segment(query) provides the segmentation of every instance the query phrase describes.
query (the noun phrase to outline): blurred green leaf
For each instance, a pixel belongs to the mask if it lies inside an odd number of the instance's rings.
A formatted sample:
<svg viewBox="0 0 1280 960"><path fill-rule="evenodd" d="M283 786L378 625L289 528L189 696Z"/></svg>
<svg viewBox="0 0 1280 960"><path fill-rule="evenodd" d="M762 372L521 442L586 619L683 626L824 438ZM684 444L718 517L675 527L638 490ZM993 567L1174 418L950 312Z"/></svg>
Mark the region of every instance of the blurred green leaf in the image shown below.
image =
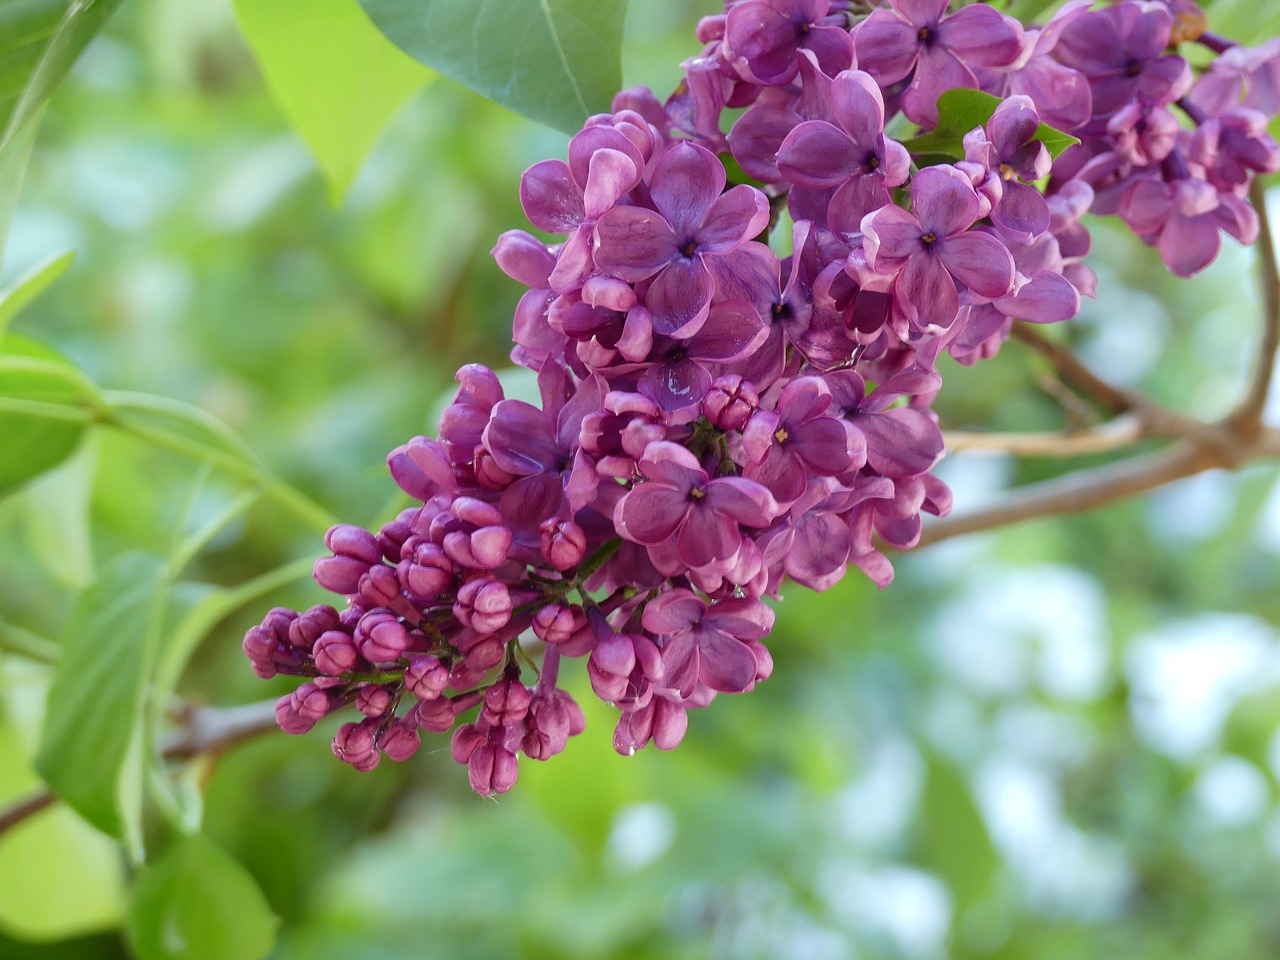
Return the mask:
<svg viewBox="0 0 1280 960"><path fill-rule="evenodd" d="M985 125L1002 101L1001 98L977 90L953 89L943 93L938 99L939 124L932 130L905 141L904 145L913 156L940 155L955 159L964 158L963 137L977 127ZM1033 139L1044 143L1051 156L1056 158L1061 152L1080 140L1041 122Z"/></svg>
<svg viewBox="0 0 1280 960"><path fill-rule="evenodd" d="M417 0L361 0L361 4L388 37L413 57L516 112L563 131L573 134L590 114L606 111L621 85L621 41L627 6L626 0L540 0L536 2L500 3L489 0L435 0L427 5Z"/></svg>
<svg viewBox="0 0 1280 960"><path fill-rule="evenodd" d="M370 22L356 0L234 0L241 28L255 53L271 91L316 156L326 176L332 201L339 203L389 120L430 77L429 72L390 42Z"/></svg>
<svg viewBox="0 0 1280 960"><path fill-rule="evenodd" d="M266 955L274 944L278 921L253 877L234 859L204 837L197 835L179 837L164 855L137 877L131 899L127 931L129 941L140 960L256 960Z"/></svg>
<svg viewBox="0 0 1280 960"><path fill-rule="evenodd" d="M115 836L122 835L124 824L120 803L121 775L131 744L141 720L144 680L154 636L161 622L167 577L165 560L152 554L128 553L111 561L76 604L63 643L63 650L49 694L46 723L36 761L36 767L56 794L101 830Z"/></svg>
<svg viewBox="0 0 1280 960"><path fill-rule="evenodd" d="M0 151L0 255L4 251L12 218L14 214L40 117L38 115L31 118L14 134ZM3 332L4 324L0 322L0 332Z"/></svg>
<svg viewBox="0 0 1280 960"><path fill-rule="evenodd" d="M0 434L4 439L5 455L0 461L0 497L61 462L76 449L87 426L81 401L88 391L82 374L56 350L24 335L8 333L0 335L0 403L7 399L16 402L9 410L0 404ZM50 413L66 412L67 419L58 419L38 413L21 412L24 403L34 403L38 409L48 406Z"/></svg>
<svg viewBox="0 0 1280 960"><path fill-rule="evenodd" d="M96 436L91 433L73 457L29 483L21 494L27 541L33 560L41 565L51 578L65 588L78 592L86 587L94 578L94 556L92 539L90 507L97 462Z"/></svg>
<svg viewBox="0 0 1280 960"><path fill-rule="evenodd" d="M69 250L45 259L30 269L0 293L0 334L3 333L12 317L35 299L68 270L75 257L75 251ZM4 190L4 185L0 183L0 190Z"/></svg>
<svg viewBox="0 0 1280 960"><path fill-rule="evenodd" d="M120 4L120 0L26 0L0 4L0 129L0 150L7 148L41 107L86 46Z"/></svg>
<svg viewBox="0 0 1280 960"><path fill-rule="evenodd" d="M959 913L988 894L1002 861L975 802L967 779L961 770L937 754L927 754L927 774L918 821L920 832L916 846L915 861L943 879L952 892Z"/></svg>
<svg viewBox="0 0 1280 960"><path fill-rule="evenodd" d="M125 877L118 846L91 827L67 807L55 806L17 825L0 837L0 930L27 940L42 941L57 940L117 925L123 919L125 904ZM0 807L36 793L42 784L31 766L31 755L43 717L42 699L46 693L48 670L0 660ZM0 956L12 956L0 938Z"/></svg>

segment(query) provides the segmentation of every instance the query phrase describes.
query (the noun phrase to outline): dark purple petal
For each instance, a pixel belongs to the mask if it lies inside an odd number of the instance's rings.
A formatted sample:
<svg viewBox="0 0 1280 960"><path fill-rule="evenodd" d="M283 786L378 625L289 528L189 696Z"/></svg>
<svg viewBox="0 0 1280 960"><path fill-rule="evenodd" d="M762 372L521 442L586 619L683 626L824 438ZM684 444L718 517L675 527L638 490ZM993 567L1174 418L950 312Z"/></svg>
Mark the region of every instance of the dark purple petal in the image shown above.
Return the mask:
<svg viewBox="0 0 1280 960"><path fill-rule="evenodd" d="M873 75L881 85L886 86L904 78L916 63L922 48L918 35L919 27L905 21L890 10L882 9L874 11L859 27L854 37L859 68ZM939 0L927 0L935 7L939 5ZM945 10L945 0L941 3Z"/></svg>
<svg viewBox="0 0 1280 960"><path fill-rule="evenodd" d="M700 665L699 679L711 689L723 692L740 692L746 689L754 682L756 673L756 659L749 647L737 639L715 630L700 630L698 636Z"/></svg>
<svg viewBox="0 0 1280 960"><path fill-rule="evenodd" d="M680 141L663 155L652 175L650 192L655 205L682 240L692 237L702 224L712 206L720 196L725 186L726 176L723 165L715 155L708 150L689 141Z"/></svg>
<svg viewBox="0 0 1280 960"><path fill-rule="evenodd" d="M963 60L981 66L996 67L1007 66L1017 60L1022 51L1022 28L1018 22L998 12L994 7L983 4L975 4L959 10L941 22L937 28L938 44L945 46Z"/></svg>
<svg viewBox="0 0 1280 960"><path fill-rule="evenodd" d="M538 228L554 234L570 233L585 217L581 190L573 181L567 164L560 160L553 159L540 162L529 168L523 175L520 190L521 204L531 223Z"/></svg>
<svg viewBox="0 0 1280 960"><path fill-rule="evenodd" d="M1004 315L1032 322L1047 323L1070 319L1080 310L1080 293L1063 275L1047 270L1036 270L1015 295L997 300L995 306Z"/></svg>
<svg viewBox="0 0 1280 960"><path fill-rule="evenodd" d="M843 182L854 168L859 168L867 150L859 151L858 147L843 130L831 123L819 120L811 120L800 124L787 135L778 149L777 158L778 169L789 181L800 186L818 189L834 187Z"/></svg>
<svg viewBox="0 0 1280 960"><path fill-rule="evenodd" d="M855 424L867 438L867 465L885 477L896 478L919 475L931 469L941 457L944 451L943 437L936 423L922 410L908 408L896 408L879 413L857 416Z"/></svg>
<svg viewBox="0 0 1280 960"><path fill-rule="evenodd" d="M706 215L705 219L696 232L697 249L704 254L714 254L727 252L758 235L768 225L769 205L767 197L760 191L748 185L739 185L733 187L714 201Z"/></svg>
<svg viewBox="0 0 1280 960"><path fill-rule="evenodd" d="M1039 235L1049 228L1050 210L1042 194L1032 186L1016 181L1006 181L1002 197L991 213L991 220L996 226L1017 238L1026 240Z"/></svg>
<svg viewBox="0 0 1280 960"><path fill-rule="evenodd" d="M856 145L866 153L875 149L884 130L884 107L882 94L874 79L865 71L857 70L844 72L835 78L832 87L832 102L835 118Z"/></svg>
<svg viewBox="0 0 1280 960"><path fill-rule="evenodd" d="M629 282L637 282L653 275L678 254L678 239L670 224L657 212L640 207L624 206L614 208L600 218L595 227L593 257L600 270Z"/></svg>
<svg viewBox="0 0 1280 960"><path fill-rule="evenodd" d="M972 89L978 86L976 78L970 68L944 47L936 45L922 51L919 63L911 83L903 93L901 104L902 112L910 119L927 127L932 127L938 123L937 102L942 93L952 89L968 88Z"/></svg>
<svg viewBox="0 0 1280 960"><path fill-rule="evenodd" d="M636 542L647 545L660 543L672 537L683 524L690 505L690 498L684 493L662 483L649 482L639 484L620 501L617 510L619 532Z"/></svg>
<svg viewBox="0 0 1280 960"><path fill-rule="evenodd" d="M706 502L715 510L744 525L760 528L768 525L778 513L778 505L767 489L747 479L735 477L722 477L711 481L706 487Z"/></svg>
<svg viewBox="0 0 1280 960"><path fill-rule="evenodd" d="M511 474L524 475L559 469L562 453L552 433L543 411L523 401L505 400L495 406L488 424L484 430L483 442L500 468Z"/></svg>
<svg viewBox="0 0 1280 960"><path fill-rule="evenodd" d="M670 635L689 630L701 620L707 609L707 604L689 590L677 588L661 593L646 605L642 617L643 628L653 634Z"/></svg>
<svg viewBox="0 0 1280 960"><path fill-rule="evenodd" d="M1014 261L1007 247L990 234L971 232L942 241L937 245L938 257L954 278L982 297L993 299L1007 295L1012 288L1014 279Z"/></svg>
<svg viewBox="0 0 1280 960"><path fill-rule="evenodd" d="M691 567L696 568L708 565L714 561L730 559L737 551L741 542L741 534L737 524L711 507L705 499L701 501L695 500L677 536L677 548L681 559Z"/></svg>
<svg viewBox="0 0 1280 960"><path fill-rule="evenodd" d="M874 269L887 272L897 269L909 258L923 250L921 238L926 231L914 215L897 206L891 205L882 208L864 218L861 231L865 234L864 247L867 259ZM918 175L923 177L927 170Z"/></svg>
<svg viewBox="0 0 1280 960"><path fill-rule="evenodd" d="M665 336L688 337L696 333L706 318L713 293L713 280L701 258L686 259L677 256L655 277L649 288L645 303L650 313L653 330Z"/></svg>
<svg viewBox="0 0 1280 960"><path fill-rule="evenodd" d="M847 422L829 417L821 417L793 428L790 433L788 444L796 455L815 473L826 476L834 476L850 469L853 462L851 447L853 442Z"/></svg>
<svg viewBox="0 0 1280 960"><path fill-rule="evenodd" d="M895 303L907 317L916 316L920 328L934 327L946 329L953 322L959 309L958 293L951 276L938 257L922 253L910 259L895 282L894 289Z"/></svg>
<svg viewBox="0 0 1280 960"><path fill-rule="evenodd" d="M754 307L745 301L733 300L719 303L712 307L705 322L688 343L689 355L696 359L709 362L722 363L738 360L750 355L763 344L768 335L768 330Z"/></svg>
<svg viewBox="0 0 1280 960"><path fill-rule="evenodd" d="M912 210L924 233L932 233L940 240L966 230L978 219L982 209L979 199L968 178L956 168L944 165L927 167L916 175L911 186Z"/></svg>

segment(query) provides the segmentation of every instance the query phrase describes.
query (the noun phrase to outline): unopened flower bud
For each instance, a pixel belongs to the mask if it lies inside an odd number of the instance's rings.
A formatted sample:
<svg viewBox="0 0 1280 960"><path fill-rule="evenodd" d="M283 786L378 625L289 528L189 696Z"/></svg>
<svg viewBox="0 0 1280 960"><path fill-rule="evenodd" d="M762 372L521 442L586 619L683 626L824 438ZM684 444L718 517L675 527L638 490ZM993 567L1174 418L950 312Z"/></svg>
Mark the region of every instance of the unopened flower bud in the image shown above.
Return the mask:
<svg viewBox="0 0 1280 960"><path fill-rule="evenodd" d="M395 570L389 566L379 565L370 568L368 572L360 578L357 591L361 600L369 607L389 606L401 598L401 589Z"/></svg>
<svg viewBox="0 0 1280 960"><path fill-rule="evenodd" d="M338 729L332 744L332 750L335 756L362 772L366 772L376 768L380 760L381 754L375 742L376 721L368 719L358 724L349 722L344 724Z"/></svg>
<svg viewBox="0 0 1280 960"><path fill-rule="evenodd" d="M759 396L752 384L736 374L716 378L702 402L702 411L712 425L722 430L740 430L759 406Z"/></svg>
<svg viewBox="0 0 1280 960"><path fill-rule="evenodd" d="M359 653L351 636L341 630L331 630L319 635L311 652L317 668L325 674L336 676L346 673L354 669L359 660Z"/></svg>
<svg viewBox="0 0 1280 960"><path fill-rule="evenodd" d="M373 684L369 684L359 688L356 697L356 707L368 718L380 718L385 714L391 703L392 697L391 691L385 687Z"/></svg>
<svg viewBox="0 0 1280 960"><path fill-rule="evenodd" d="M421 740L413 722L403 717L394 721L389 727L383 737L381 747L388 757L394 761L401 762L412 756L420 746Z"/></svg>
<svg viewBox="0 0 1280 960"><path fill-rule="evenodd" d="M543 522L540 529L540 544L542 552L551 567L559 571L565 571L576 567L583 559L587 545L586 534L576 522L552 518Z"/></svg>
<svg viewBox="0 0 1280 960"><path fill-rule="evenodd" d="M491 634L509 622L513 606L507 585L495 579L482 578L467 582L460 587L452 609L460 622L480 634Z"/></svg>
<svg viewBox="0 0 1280 960"><path fill-rule="evenodd" d="M404 673L404 683L407 690L422 701L437 699L447 685L449 677L448 669L434 656L428 655L414 659Z"/></svg>
<svg viewBox="0 0 1280 960"><path fill-rule="evenodd" d="M362 617L356 628L356 639L359 644L362 655L371 662L376 663L394 661L401 657L410 645L410 637L404 625L392 614L384 610L370 612Z"/></svg>
<svg viewBox="0 0 1280 960"><path fill-rule="evenodd" d="M481 715L487 721L496 727L514 727L522 721L528 712L532 697L532 692L517 679L503 679L492 685L486 693Z"/></svg>
<svg viewBox="0 0 1280 960"><path fill-rule="evenodd" d="M540 608L536 613L533 622L533 631L538 638L549 644L560 644L569 640L573 633L586 624L580 607L557 603Z"/></svg>
<svg viewBox="0 0 1280 960"><path fill-rule="evenodd" d="M505 747L491 742L485 742L472 752L467 762L469 781L474 791L483 796L506 792L515 784L518 773L518 764L516 755Z"/></svg>

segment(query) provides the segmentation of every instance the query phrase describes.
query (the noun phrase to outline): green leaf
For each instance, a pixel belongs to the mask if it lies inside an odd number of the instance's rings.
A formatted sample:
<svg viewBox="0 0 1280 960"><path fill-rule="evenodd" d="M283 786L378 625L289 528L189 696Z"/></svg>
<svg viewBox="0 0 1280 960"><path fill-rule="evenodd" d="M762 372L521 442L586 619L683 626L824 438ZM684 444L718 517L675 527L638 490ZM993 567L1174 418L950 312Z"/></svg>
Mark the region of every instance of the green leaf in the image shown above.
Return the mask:
<svg viewBox="0 0 1280 960"><path fill-rule="evenodd" d="M122 0L25 0L21 2L0 3L0 130L0 150L7 148L40 109L88 43L100 30Z"/></svg>
<svg viewBox="0 0 1280 960"><path fill-rule="evenodd" d="M0 497L60 463L72 454L80 442L88 423L83 401L92 389L72 363L54 349L30 337L13 333L0 334L0 437L4 437L4 456L0 460ZM31 402L54 413L67 413L66 420L6 408L2 402L7 399L20 404Z"/></svg>
<svg viewBox="0 0 1280 960"><path fill-rule="evenodd" d="M3 333L12 317L34 300L66 272L75 258L75 252L70 250L60 254L52 256L40 262L14 281L10 286L0 292L0 334Z"/></svg>
<svg viewBox="0 0 1280 960"><path fill-rule="evenodd" d="M40 117L32 118L18 130L0 152L0 254L4 250L12 217L15 211L28 160L34 140ZM0 333L4 327L0 323Z"/></svg>
<svg viewBox="0 0 1280 960"><path fill-rule="evenodd" d="M257 960L267 954L274 945L278 923L256 881L242 865L204 837L197 835L179 837L164 855L138 877L131 897L127 933L131 945L140 960Z"/></svg>
<svg viewBox="0 0 1280 960"><path fill-rule="evenodd" d="M124 821L120 807L121 778L131 743L141 722L144 681L164 605L168 577L165 560L152 554L128 553L110 562L75 605L62 645L62 653L48 697L47 718L36 760L37 769L56 794L95 826L113 836L122 836Z"/></svg>
<svg viewBox="0 0 1280 960"><path fill-rule="evenodd" d="M960 912L989 894L1001 862L963 771L941 756L927 755L927 777L918 818L921 830L916 847L916 861L942 878L950 889Z"/></svg>
<svg viewBox="0 0 1280 960"><path fill-rule="evenodd" d="M331 199L338 204L389 120L429 79L430 73L387 40L373 25L356 0L235 0L235 8L243 33L253 49L272 94L313 151L328 181Z"/></svg>
<svg viewBox="0 0 1280 960"><path fill-rule="evenodd" d="M913 156L940 155L952 159L962 159L964 155L963 137L975 128L985 125L1002 102L1001 98L977 90L953 89L943 93L938 99L939 123L933 130L905 141L904 145ZM1033 138L1043 143L1054 158L1070 146L1080 142L1077 138L1042 123Z"/></svg>
<svg viewBox="0 0 1280 960"><path fill-rule="evenodd" d="M576 132L589 114L606 111L621 85L621 43L627 0L522 0L517 3L481 0L359 0L372 19L389 38L415 58L514 111L568 133Z"/></svg>
<svg viewBox="0 0 1280 960"><path fill-rule="evenodd" d="M65 806L56 805L7 830L0 839L0 930L28 941L58 940L121 925L125 911L125 876L118 845L95 830ZM43 718L43 700L47 690L48 670L0 659L0 808L37 793L42 784L31 766L31 756ZM5 950L0 938L0 955L10 956Z"/></svg>

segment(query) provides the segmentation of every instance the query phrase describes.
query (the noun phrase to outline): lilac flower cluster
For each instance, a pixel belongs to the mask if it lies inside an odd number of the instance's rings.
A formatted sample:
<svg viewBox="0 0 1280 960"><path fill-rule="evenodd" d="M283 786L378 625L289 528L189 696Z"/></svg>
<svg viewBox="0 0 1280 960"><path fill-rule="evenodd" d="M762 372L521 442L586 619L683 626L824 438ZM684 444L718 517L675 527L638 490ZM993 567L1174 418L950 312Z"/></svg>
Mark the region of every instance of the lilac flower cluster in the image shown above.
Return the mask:
<svg viewBox="0 0 1280 960"><path fill-rule="evenodd" d="M584 727L583 713L558 681L561 658L584 658L593 693L618 711L615 749L672 748L684 737L688 711L767 679L774 665L765 643L784 580L826 590L854 565L883 587L893 575L881 546L909 549L920 540L922 512L945 514L951 493L931 472L944 451L933 403L942 353L968 363L995 353L1015 319L1049 323L1071 317L1094 286L1084 212L1116 212L1180 274L1197 271L1216 255L1221 230L1247 243L1257 223L1243 196L1254 173L1280 170L1280 148L1266 133L1266 117L1280 108L1280 47L1241 50L1205 32L1200 10L1182 0L1128 0L1093 11L1088 0L1070 0L1046 25L1027 27L980 2L949 12L947 0L737 0L697 28L705 47L665 104L644 88L625 91L569 141L567 160L544 160L525 172L519 196L531 224L556 242L514 229L493 250L501 269L528 289L515 309L512 360L537 372L540 406L507 397L492 370L467 365L435 439L417 436L387 458L394 480L417 503L375 534L348 525L331 529L314 577L346 606L272 611L244 639L256 672L308 678L278 705L280 727L299 734L347 703L364 716L338 728L333 752L362 771L414 753L422 730L453 731L452 751L482 795L511 788L519 754L546 760ZM951 158L913 151L909 133L939 124L939 94L958 87L986 91L1002 99ZM1193 40L1221 55L1198 78L1176 47ZM1046 122L1081 140L1054 160L1041 136ZM725 133L726 110L742 111Z"/></svg>

